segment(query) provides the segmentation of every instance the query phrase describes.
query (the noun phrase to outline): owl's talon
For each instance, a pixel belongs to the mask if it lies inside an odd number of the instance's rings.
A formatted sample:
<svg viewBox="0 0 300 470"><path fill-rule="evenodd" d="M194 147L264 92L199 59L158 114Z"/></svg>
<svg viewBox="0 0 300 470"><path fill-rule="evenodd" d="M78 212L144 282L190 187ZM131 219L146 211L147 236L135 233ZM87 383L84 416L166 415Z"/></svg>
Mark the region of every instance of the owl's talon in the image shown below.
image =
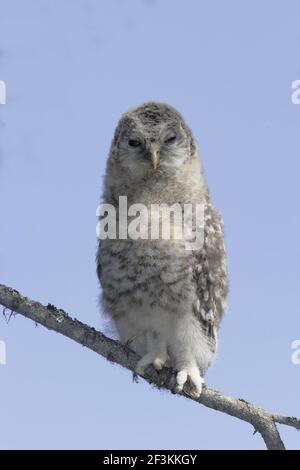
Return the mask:
<svg viewBox="0 0 300 470"><path fill-rule="evenodd" d="M134 383L138 383L139 382L139 378L136 372L134 371L132 376L132 380Z"/></svg>
<svg viewBox="0 0 300 470"><path fill-rule="evenodd" d="M202 385L201 388L194 388L194 387L189 389L187 392L191 397L196 399L200 397L202 390Z"/></svg>
<svg viewBox="0 0 300 470"><path fill-rule="evenodd" d="M158 371L162 370L165 364L165 362L160 358L156 358L153 362L153 364L154 368Z"/></svg>

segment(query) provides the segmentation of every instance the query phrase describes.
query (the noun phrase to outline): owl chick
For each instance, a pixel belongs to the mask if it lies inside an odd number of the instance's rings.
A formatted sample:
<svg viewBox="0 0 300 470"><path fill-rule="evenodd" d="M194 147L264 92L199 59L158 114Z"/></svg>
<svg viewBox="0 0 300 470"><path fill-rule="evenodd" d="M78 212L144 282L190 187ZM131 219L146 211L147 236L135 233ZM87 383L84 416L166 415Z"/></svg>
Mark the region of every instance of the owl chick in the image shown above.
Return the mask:
<svg viewBox="0 0 300 470"><path fill-rule="evenodd" d="M98 276L102 286L101 298L103 309L113 322L122 342L128 344L140 357L136 371L139 375L143 375L145 368L152 363L157 370L167 366L176 370L176 392L181 391L186 383L189 394L195 397L200 396L204 376L216 353L217 337L221 319L226 306L227 286L226 256L221 218L212 206L208 189L205 182L196 143L189 128L179 113L169 105L154 102L149 102L129 111L122 116L115 131L108 160L103 201L119 209L119 196L126 196L128 205L141 204L148 208L152 205L176 204L183 208L188 204L204 207L203 244L196 249L190 246L190 237L179 239L171 236L167 239L157 238L107 238L100 241L96 259ZM117 225L120 216L116 209ZM151 227L151 220L146 222Z"/></svg>

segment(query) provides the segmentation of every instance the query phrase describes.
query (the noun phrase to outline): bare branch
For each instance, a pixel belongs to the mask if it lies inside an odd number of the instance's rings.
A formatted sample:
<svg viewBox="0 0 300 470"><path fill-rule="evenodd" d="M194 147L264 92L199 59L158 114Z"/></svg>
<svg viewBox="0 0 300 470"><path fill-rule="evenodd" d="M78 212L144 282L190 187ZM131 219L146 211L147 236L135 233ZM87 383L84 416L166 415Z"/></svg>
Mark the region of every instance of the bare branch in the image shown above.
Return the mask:
<svg viewBox="0 0 300 470"><path fill-rule="evenodd" d="M16 290L0 284L0 303L4 308L20 314L49 329L57 332L94 351L111 362L116 363L130 370L134 373L137 362L139 358L129 347L107 337L100 332L76 319L72 319L67 313L51 304L45 306L22 295ZM242 399L236 399L224 395L217 391L205 387L199 399L191 398L185 390L180 394L207 407L227 414L249 423L253 426L255 431L260 433L268 449L276 450L285 448L277 428L277 423L300 429L300 420L293 417L286 417L271 413ZM150 365L146 370L143 378L152 385L169 390L174 393L175 374L170 368L159 372Z"/></svg>

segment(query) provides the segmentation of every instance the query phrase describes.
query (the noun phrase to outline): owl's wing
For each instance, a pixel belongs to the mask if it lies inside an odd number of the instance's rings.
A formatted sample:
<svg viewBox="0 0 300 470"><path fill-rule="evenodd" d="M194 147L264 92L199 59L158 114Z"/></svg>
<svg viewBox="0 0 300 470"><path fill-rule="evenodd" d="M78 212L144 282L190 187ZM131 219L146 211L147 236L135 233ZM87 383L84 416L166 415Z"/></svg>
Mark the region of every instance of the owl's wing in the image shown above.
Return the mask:
<svg viewBox="0 0 300 470"><path fill-rule="evenodd" d="M228 289L226 255L223 232L223 225L221 217L215 209L209 204L206 205L204 216L204 239L203 246L199 251L195 251L194 258L194 276L197 292L198 302L195 311L195 315L200 322L205 333L210 337L212 342L215 343L217 331L223 314L226 308L226 300Z"/></svg>

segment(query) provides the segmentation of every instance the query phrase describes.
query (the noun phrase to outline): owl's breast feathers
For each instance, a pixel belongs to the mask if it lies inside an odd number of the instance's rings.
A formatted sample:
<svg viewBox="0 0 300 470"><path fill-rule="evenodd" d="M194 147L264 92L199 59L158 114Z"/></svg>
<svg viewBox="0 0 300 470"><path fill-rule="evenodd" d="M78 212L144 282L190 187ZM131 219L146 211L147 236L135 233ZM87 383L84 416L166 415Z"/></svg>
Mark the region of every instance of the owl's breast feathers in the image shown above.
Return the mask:
<svg viewBox="0 0 300 470"><path fill-rule="evenodd" d="M214 339L221 319L226 306L227 286L226 256L223 237L221 218L211 205L207 203L205 212L204 241L202 248L198 250L185 250L185 243L180 243L169 240L112 240L106 239L101 242L97 257L97 263L98 275L103 288L102 297L104 309L113 317L120 316L131 308L138 308L161 309L177 316L189 309L201 324L205 334Z"/></svg>

